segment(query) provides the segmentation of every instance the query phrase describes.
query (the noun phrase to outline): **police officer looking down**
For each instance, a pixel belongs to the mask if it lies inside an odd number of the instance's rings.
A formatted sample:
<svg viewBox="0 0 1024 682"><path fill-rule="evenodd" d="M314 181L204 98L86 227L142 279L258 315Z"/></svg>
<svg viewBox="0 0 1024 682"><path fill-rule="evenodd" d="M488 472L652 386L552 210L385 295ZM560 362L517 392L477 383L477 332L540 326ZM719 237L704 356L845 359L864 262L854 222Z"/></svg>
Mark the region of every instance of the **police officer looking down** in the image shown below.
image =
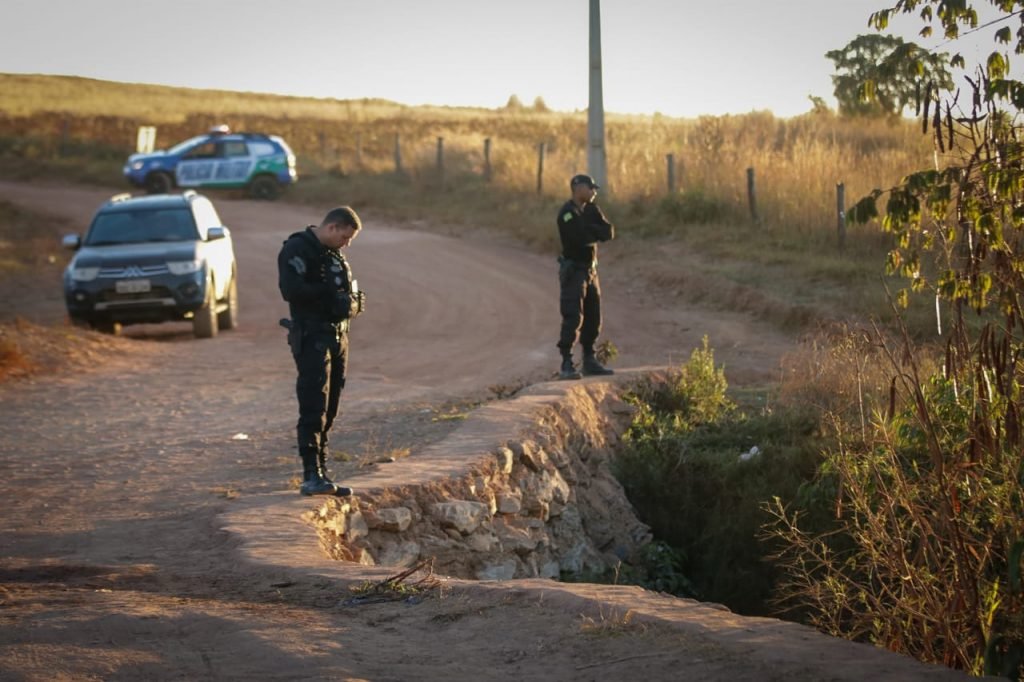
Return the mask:
<svg viewBox="0 0 1024 682"><path fill-rule="evenodd" d="M613 371L602 366L595 356L594 345L601 328L600 284L597 272L597 243L614 239L614 227L605 217L595 202L598 186L590 175L573 176L570 182L572 198L563 205L558 214L557 223L563 251L559 259L560 309L562 320L560 337L557 345L563 355L559 378L564 380L582 378L573 363L572 350L578 338L583 350L581 369L584 376L611 375Z"/></svg>
<svg viewBox="0 0 1024 682"><path fill-rule="evenodd" d="M365 309L365 294L360 291L341 249L350 245L361 229L361 221L352 208L344 206L330 210L321 223L289 236L278 255L279 287L283 297L289 304L290 318L280 321L289 330L288 340L298 373L296 388L299 410L297 428L298 448L303 468L303 481L299 491L304 495L351 495L352 489L332 482L326 469L328 454L328 434L338 412L340 393L345 384L348 349L348 330L352 319Z"/></svg>

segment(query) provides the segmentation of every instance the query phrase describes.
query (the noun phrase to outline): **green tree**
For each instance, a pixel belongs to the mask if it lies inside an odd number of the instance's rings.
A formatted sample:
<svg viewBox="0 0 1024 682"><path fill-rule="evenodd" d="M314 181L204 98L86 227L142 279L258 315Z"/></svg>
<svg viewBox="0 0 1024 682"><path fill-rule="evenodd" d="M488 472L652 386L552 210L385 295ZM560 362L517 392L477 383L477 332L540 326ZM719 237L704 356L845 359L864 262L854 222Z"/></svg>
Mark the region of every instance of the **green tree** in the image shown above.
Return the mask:
<svg viewBox="0 0 1024 682"><path fill-rule="evenodd" d="M831 114L831 110L823 98L819 96L809 95L807 96L811 103L812 108L810 113L818 115Z"/></svg>
<svg viewBox="0 0 1024 682"><path fill-rule="evenodd" d="M839 114L849 116L901 116L906 108L916 106L930 89L947 89L953 86L948 68L948 54L932 54L895 36L875 34L867 34L858 36L842 49L829 51L825 56L834 62L836 71L832 78L835 96L839 104Z"/></svg>
<svg viewBox="0 0 1024 682"><path fill-rule="evenodd" d="M511 111L520 111L524 109L524 106L520 98L516 94L512 94L507 101L504 109Z"/></svg>

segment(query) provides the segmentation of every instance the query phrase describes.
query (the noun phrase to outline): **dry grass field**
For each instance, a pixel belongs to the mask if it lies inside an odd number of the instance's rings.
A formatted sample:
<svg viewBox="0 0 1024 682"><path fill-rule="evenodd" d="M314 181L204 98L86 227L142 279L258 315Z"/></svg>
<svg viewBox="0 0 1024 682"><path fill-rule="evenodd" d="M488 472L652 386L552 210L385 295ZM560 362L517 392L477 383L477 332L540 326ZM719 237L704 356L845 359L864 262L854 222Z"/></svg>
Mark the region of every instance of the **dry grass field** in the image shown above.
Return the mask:
<svg viewBox="0 0 1024 682"><path fill-rule="evenodd" d="M527 107L499 110L407 106L380 100L331 100L118 83L68 77L0 74L0 177L29 179L56 178L106 185L121 185L120 166L134 146L138 125L157 126L157 147L168 146L216 124L283 135L297 152L301 179L286 200L320 204L342 201L377 214L448 230L494 229L542 250L555 250L552 214L567 193L566 178L586 169L586 112L550 112ZM874 188L889 188L908 172L934 164L928 140L912 121L848 120L823 111L783 120L766 111L739 115L679 119L662 116L607 116L609 186L600 200L620 229L620 239L663 246L698 257L686 260L686 278L710 283L706 288L713 304L734 305L737 300L715 300L715 292L755 292L779 302L795 302L842 316L886 315L887 307L881 282L890 241L877 225L849 226L844 254L837 247L836 184L845 184L846 207ZM748 207L747 174L752 167L756 181L757 222ZM668 189L668 154L673 155L674 188ZM539 177L539 145L544 144L543 175ZM396 167L396 146L401 149L401 168ZM489 140L489 165L485 160L485 140Z"/></svg>

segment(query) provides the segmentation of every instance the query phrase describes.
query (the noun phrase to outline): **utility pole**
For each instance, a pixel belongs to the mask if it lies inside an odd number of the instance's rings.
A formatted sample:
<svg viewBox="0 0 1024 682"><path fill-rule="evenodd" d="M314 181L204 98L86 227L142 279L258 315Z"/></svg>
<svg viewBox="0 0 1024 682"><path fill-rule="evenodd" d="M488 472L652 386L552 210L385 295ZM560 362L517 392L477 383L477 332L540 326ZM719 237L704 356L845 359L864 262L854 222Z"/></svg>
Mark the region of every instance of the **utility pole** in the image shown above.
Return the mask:
<svg viewBox="0 0 1024 682"><path fill-rule="evenodd" d="M602 188L607 188L606 156L603 99L601 46L600 11L600 0L590 0L589 73L588 141L588 151L587 160L589 173Z"/></svg>

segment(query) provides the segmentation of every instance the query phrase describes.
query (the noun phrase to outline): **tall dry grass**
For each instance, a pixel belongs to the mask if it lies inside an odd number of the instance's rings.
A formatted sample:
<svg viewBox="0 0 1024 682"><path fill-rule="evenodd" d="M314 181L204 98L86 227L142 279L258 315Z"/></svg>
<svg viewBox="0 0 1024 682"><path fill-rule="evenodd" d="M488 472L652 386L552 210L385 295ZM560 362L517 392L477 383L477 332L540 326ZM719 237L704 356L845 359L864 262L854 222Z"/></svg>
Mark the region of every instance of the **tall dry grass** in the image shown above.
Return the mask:
<svg viewBox="0 0 1024 682"><path fill-rule="evenodd" d="M488 110L433 106L411 107L380 100L347 101L125 84L66 77L0 75L0 173L24 178L54 175L120 184L120 164L133 147L139 125L157 125L157 145L165 147L217 124L283 135L297 153L301 178L290 199L305 202L346 202L387 216L500 230L548 251L556 248L552 216L567 193L567 178L587 169L585 112L546 112L527 108ZM625 238L672 239L703 255L708 273L788 302L822 301L824 308L844 307L883 315L886 307L879 282L890 241L876 225L850 227L845 254L837 251L836 182L845 183L847 206L874 188L893 186L904 174L933 164L929 143L913 123L845 119L823 112L782 120L767 112L682 119L660 116L607 116L608 186L601 200ZM755 171L760 224L751 221L747 206L747 168ZM667 192L667 154L675 155L675 192ZM538 194L538 144L545 143L543 186ZM484 139L491 139L490 180L485 180ZM401 139L402 173L395 173L396 138ZM438 138L443 138L443 174L437 169Z"/></svg>

